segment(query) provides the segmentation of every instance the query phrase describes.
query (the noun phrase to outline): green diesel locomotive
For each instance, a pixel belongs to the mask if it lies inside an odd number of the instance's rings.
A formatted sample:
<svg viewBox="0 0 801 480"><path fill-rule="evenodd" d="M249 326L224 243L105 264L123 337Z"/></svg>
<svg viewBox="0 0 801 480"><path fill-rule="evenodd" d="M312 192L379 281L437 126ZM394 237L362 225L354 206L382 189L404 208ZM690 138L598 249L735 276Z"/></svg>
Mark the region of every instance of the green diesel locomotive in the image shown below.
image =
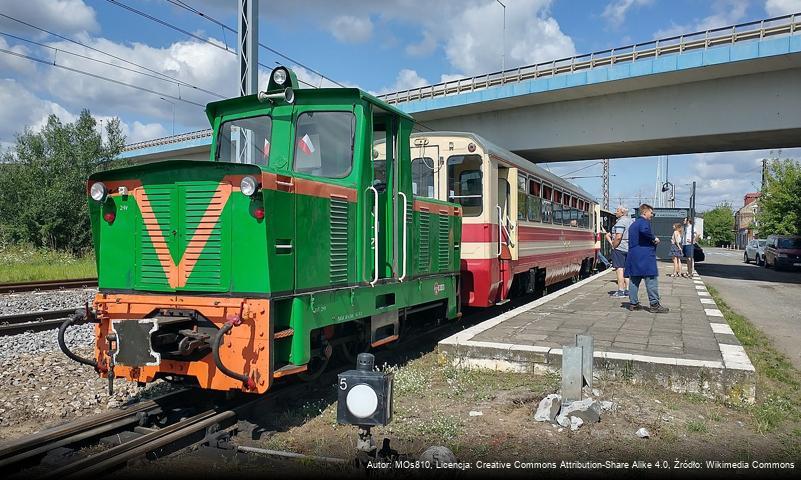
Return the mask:
<svg viewBox="0 0 801 480"><path fill-rule="evenodd" d="M295 74L281 66L272 72L267 92L211 103L206 111L214 130L210 161L172 160L101 172L90 177L87 187L98 271L99 292L84 318L73 318L60 329L62 349L74 359L95 366L100 375L147 383L159 378L191 382L204 389L267 392L274 379L291 374L309 375L320 370L338 345L349 351L396 341L402 324L410 312L437 308L446 319L459 317L461 206L413 195L409 142L413 118L359 89L298 89ZM62 338L68 325L81 320L96 321L94 359L84 359L67 350Z"/></svg>

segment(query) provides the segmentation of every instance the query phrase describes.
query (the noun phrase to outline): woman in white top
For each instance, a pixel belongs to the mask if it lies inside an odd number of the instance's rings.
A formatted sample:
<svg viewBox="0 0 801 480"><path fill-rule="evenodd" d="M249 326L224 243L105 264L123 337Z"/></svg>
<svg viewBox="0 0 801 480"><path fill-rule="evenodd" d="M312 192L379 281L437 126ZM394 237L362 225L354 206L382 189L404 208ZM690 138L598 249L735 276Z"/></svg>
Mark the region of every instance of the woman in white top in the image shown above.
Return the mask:
<svg viewBox="0 0 801 480"><path fill-rule="evenodd" d="M683 256L682 245L683 241L682 224L676 222L673 226L673 233L671 238L670 253L673 263L673 273L668 276L672 277L677 277L682 275L681 258Z"/></svg>
<svg viewBox="0 0 801 480"><path fill-rule="evenodd" d="M681 276L692 277L694 264L694 244L698 238L698 233L693 231L693 220L690 218L685 218L684 225L684 233L683 254L686 259L687 265L687 274Z"/></svg>

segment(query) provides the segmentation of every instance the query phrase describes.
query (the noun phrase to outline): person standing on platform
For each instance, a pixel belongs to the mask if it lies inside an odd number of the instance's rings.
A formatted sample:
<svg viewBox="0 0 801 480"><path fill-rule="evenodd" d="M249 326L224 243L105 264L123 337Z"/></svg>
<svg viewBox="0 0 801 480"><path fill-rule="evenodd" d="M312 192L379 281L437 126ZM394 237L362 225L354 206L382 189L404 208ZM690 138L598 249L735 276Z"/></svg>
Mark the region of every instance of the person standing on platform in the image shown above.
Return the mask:
<svg viewBox="0 0 801 480"><path fill-rule="evenodd" d="M628 281L624 275L624 270L626 262L626 257L629 249L628 230L633 221L628 215L628 209L623 206L618 206L615 212L617 220L610 233L606 233L606 239L612 247L611 258L612 266L615 270L618 288L616 292L611 293L610 296L614 298L624 298L629 295L628 286Z"/></svg>
<svg viewBox="0 0 801 480"><path fill-rule="evenodd" d="M629 311L642 310L638 296L640 283L644 280L650 305L650 313L667 313L669 309L661 305L658 289L658 269L656 259L656 247L660 240L652 233L650 221L654 214L653 207L647 204L642 204L639 208L640 218L634 221L629 228L629 252L627 256L624 275L630 279L629 288Z"/></svg>
<svg viewBox="0 0 801 480"><path fill-rule="evenodd" d="M692 279L694 267L694 244L698 241L699 233L694 231L692 218L687 217L684 221L684 237L683 254L686 259L687 267L687 275L682 275Z"/></svg>
<svg viewBox="0 0 801 480"><path fill-rule="evenodd" d="M683 255L682 245L683 243L683 226L680 222L673 225L673 233L671 237L670 253L673 263L673 273L668 276L677 277L682 276L682 264L681 259Z"/></svg>

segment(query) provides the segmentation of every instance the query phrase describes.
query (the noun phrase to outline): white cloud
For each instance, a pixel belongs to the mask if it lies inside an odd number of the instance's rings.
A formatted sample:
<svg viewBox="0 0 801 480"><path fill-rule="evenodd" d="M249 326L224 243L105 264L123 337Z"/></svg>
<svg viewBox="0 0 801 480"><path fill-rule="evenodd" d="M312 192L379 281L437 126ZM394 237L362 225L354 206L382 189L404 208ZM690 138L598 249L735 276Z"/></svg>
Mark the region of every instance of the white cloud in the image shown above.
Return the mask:
<svg viewBox="0 0 801 480"><path fill-rule="evenodd" d="M55 114L65 122L74 121L77 117L57 103L39 98L28 90L20 83L12 79L0 79L0 105L4 106L0 110L0 141L10 142L27 127L36 130L41 129L50 114Z"/></svg>
<svg viewBox="0 0 801 480"><path fill-rule="evenodd" d="M447 20L443 29L448 34L445 40L445 51L448 59L453 66L467 74L475 74L499 69L502 63L503 37L503 11L496 3L483 3L462 10L460 14ZM506 16L506 53L505 64L507 68L575 55L575 47L571 39L562 32L557 21L548 15L547 8L551 2L543 0L521 0L515 3L508 2Z"/></svg>
<svg viewBox="0 0 801 480"><path fill-rule="evenodd" d="M429 55L434 52L437 46L437 40L433 33L429 31L422 32L422 37L419 42L407 45L405 50L408 55L415 57L420 57Z"/></svg>
<svg viewBox="0 0 801 480"><path fill-rule="evenodd" d="M95 11L81 0L0 0L0 11L9 16L62 34L73 34L96 31L100 28L96 18ZM0 27L6 31L12 31L16 33L23 32L30 35L31 29L9 19L0 17ZM44 34L38 34L38 38L43 38Z"/></svg>
<svg viewBox="0 0 801 480"><path fill-rule="evenodd" d="M612 27L617 28L623 24L628 13L631 8L650 4L653 0L615 0L606 5L602 15Z"/></svg>
<svg viewBox="0 0 801 480"><path fill-rule="evenodd" d="M159 123L152 123L144 124L138 121L134 121L132 125L122 122L121 126L123 133L126 137L126 143L130 144L152 139L159 138L171 135L172 131L165 128L165 126Z"/></svg>
<svg viewBox="0 0 801 480"><path fill-rule="evenodd" d="M774 17L779 16L797 13L801 13L801 0L765 0L765 10L770 17Z"/></svg>
<svg viewBox="0 0 801 480"><path fill-rule="evenodd" d="M425 86L431 84L428 80L420 76L415 70L409 69L402 69L398 74L393 85L382 89L377 94L382 94L390 92L400 91Z"/></svg>
<svg viewBox="0 0 801 480"><path fill-rule="evenodd" d="M442 74L440 78L440 82L443 83L449 82L465 78L468 76L461 74Z"/></svg>
<svg viewBox="0 0 801 480"><path fill-rule="evenodd" d="M332 20L329 25L329 30L336 39L344 43L361 43L369 40L372 35L373 29L373 24L369 17L359 17L348 15L339 15Z"/></svg>
<svg viewBox="0 0 801 480"><path fill-rule="evenodd" d="M653 38L663 38L698 32L727 26L735 24L744 19L749 5L749 0L716 0L711 5L712 13L706 17L695 20L691 23L680 25L673 24L669 27L656 32Z"/></svg>
<svg viewBox="0 0 801 480"><path fill-rule="evenodd" d="M2 53L0 56L0 72L4 72L8 75L8 70L23 74L31 74L35 71L35 67L29 60L6 53ZM6 41L4 37L0 37L0 48L14 52L23 55L30 55L30 51L27 47L20 45L11 45Z"/></svg>

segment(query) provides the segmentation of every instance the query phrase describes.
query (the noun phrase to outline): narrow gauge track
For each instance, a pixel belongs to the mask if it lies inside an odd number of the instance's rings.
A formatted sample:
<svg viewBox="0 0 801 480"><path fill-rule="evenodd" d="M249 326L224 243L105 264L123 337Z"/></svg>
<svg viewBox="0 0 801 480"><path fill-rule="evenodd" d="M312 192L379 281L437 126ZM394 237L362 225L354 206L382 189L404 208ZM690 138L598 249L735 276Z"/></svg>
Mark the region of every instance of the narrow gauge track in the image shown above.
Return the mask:
<svg viewBox="0 0 801 480"><path fill-rule="evenodd" d="M0 283L0 293L8 293L64 289L75 288L80 288L97 287L97 278L80 278L78 279L59 280L47 281L21 282L15 283Z"/></svg>
<svg viewBox="0 0 801 480"><path fill-rule="evenodd" d="M38 332L47 330L56 329L62 324L65 319L74 314L78 307L73 308L47 311L4 315L0 315L0 336L14 335L29 332Z"/></svg>
<svg viewBox="0 0 801 480"><path fill-rule="evenodd" d="M0 445L0 471L18 478L74 478L100 474L122 467L129 461L155 453L156 458L205 442L213 442L215 433L225 434L236 429L238 422L260 410L262 415L265 409L254 407L285 399L314 395L330 387L340 367L351 368L349 364L337 363L316 381L309 383L280 383L266 396L238 395L232 399L225 399L225 395L211 395L205 400L214 399L210 402L199 401L197 390L187 389L94 416L86 417ZM377 360L397 360L415 352L404 354L404 350L426 350L441 337L498 315L533 300L531 295L515 299L505 305L471 312L458 322L446 322L410 329L405 338L396 343L397 347L377 352ZM76 451L72 462L44 469L39 463L50 451L69 446ZM130 431L128 436L118 435L119 444L85 456L77 449L96 444L101 438Z"/></svg>

